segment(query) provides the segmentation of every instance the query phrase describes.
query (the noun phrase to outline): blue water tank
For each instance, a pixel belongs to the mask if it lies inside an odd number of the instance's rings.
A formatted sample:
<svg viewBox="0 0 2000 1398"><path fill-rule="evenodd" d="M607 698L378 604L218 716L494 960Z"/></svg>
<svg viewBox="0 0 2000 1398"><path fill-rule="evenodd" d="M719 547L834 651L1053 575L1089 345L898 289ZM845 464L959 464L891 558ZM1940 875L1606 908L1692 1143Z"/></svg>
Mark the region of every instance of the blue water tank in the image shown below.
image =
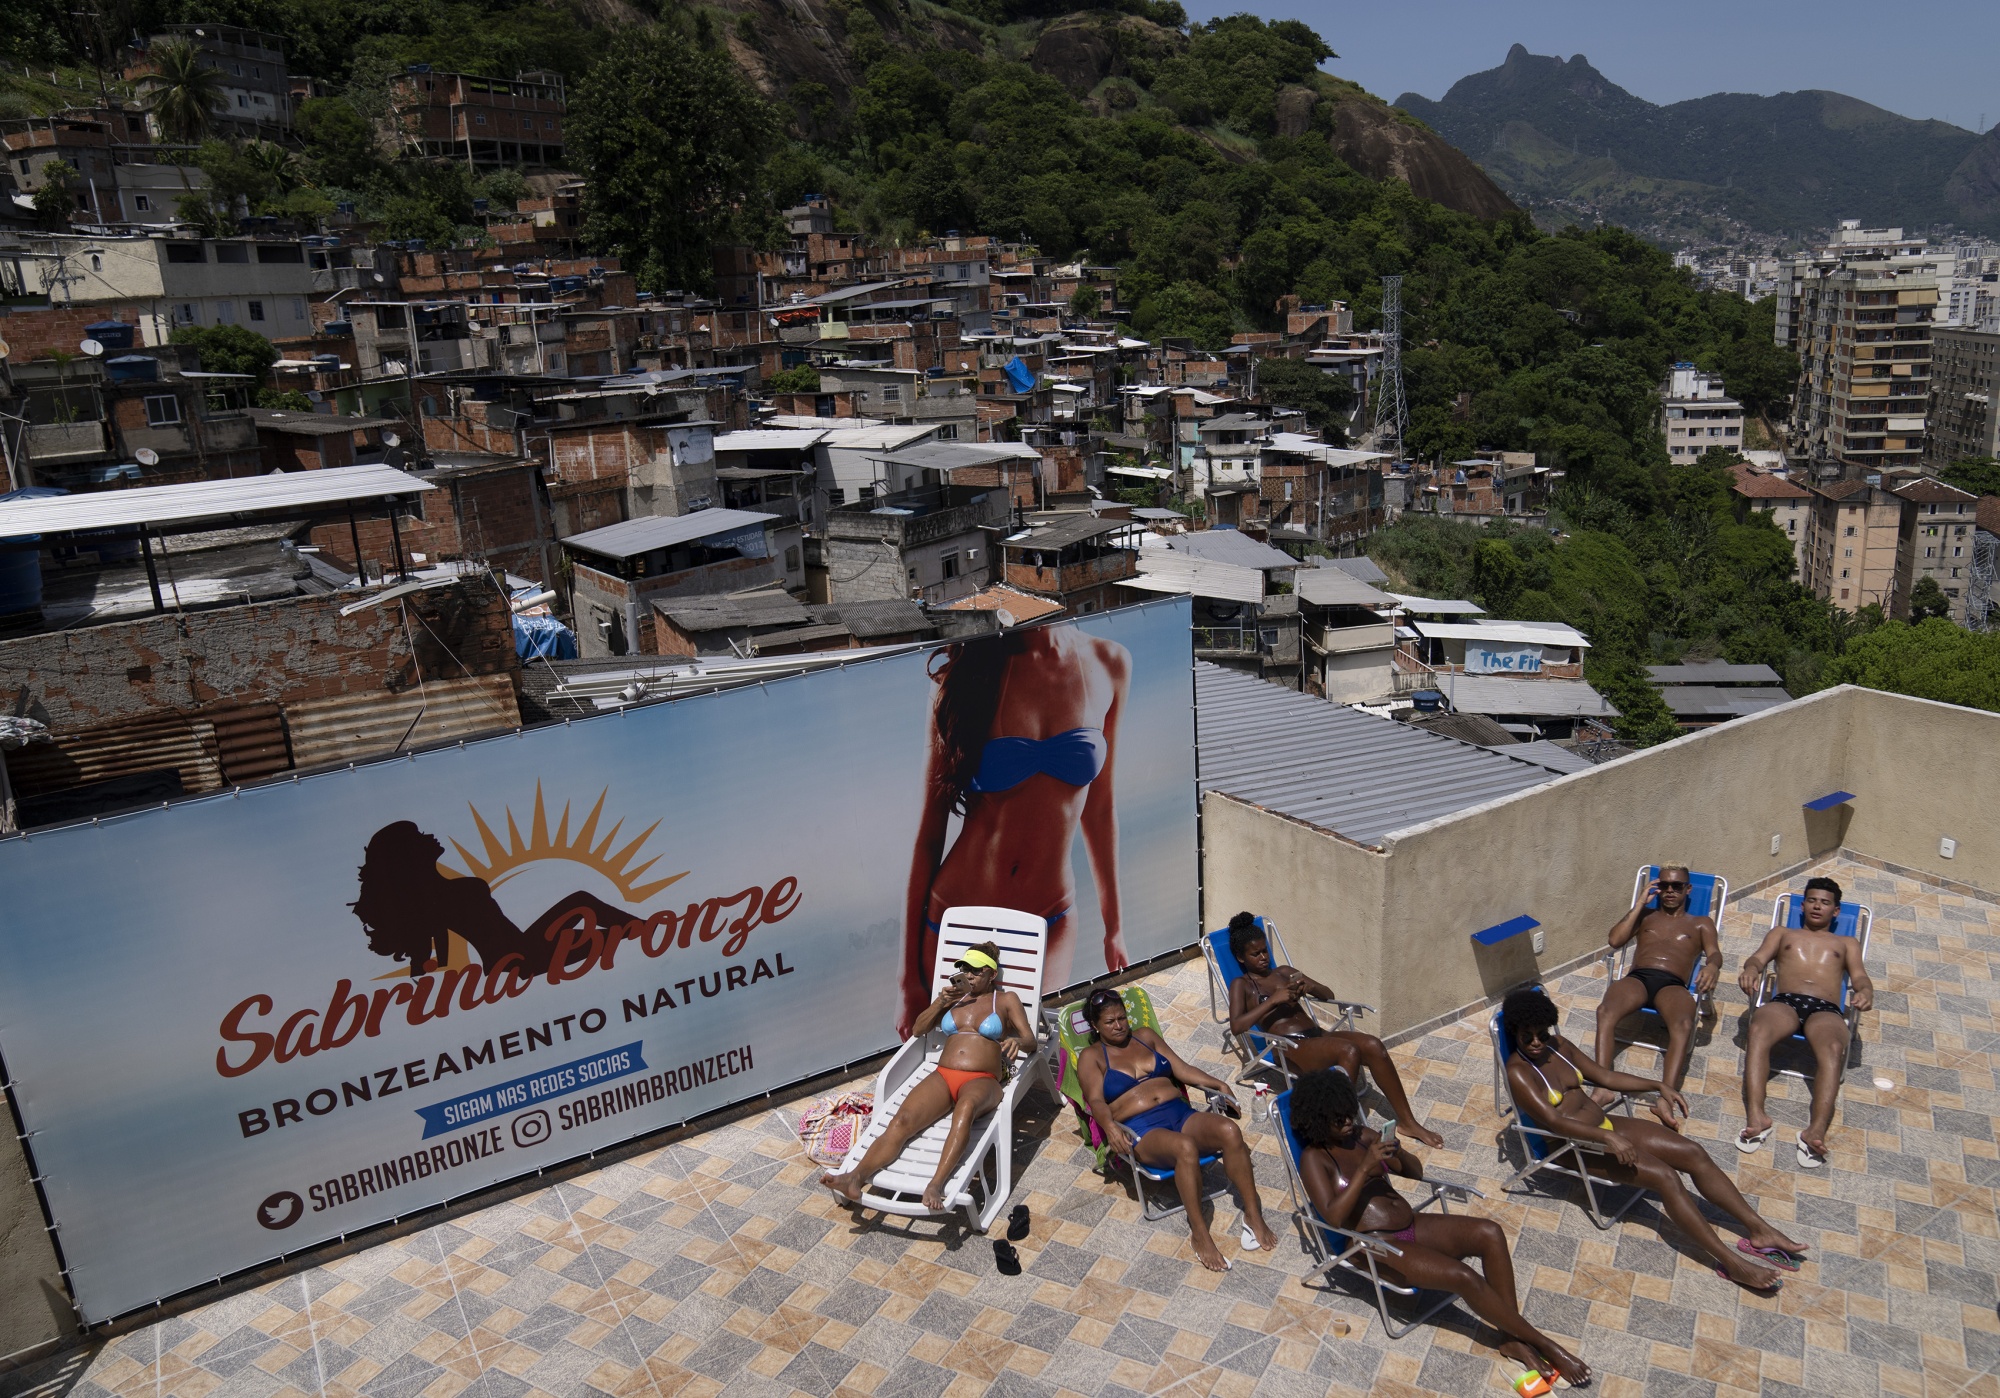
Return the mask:
<svg viewBox="0 0 2000 1398"><path fill-rule="evenodd" d="M115 357L105 360L105 372L112 382L129 383L158 381L159 375L158 361L154 357L136 354Z"/></svg>
<svg viewBox="0 0 2000 1398"><path fill-rule="evenodd" d="M41 606L43 591L39 534L0 539L0 615L36 610ZM42 499L66 495L67 490L51 487L30 487L0 494L0 503L23 500Z"/></svg>
<svg viewBox="0 0 2000 1398"><path fill-rule="evenodd" d="M331 337L351 337L353 333L352 323L346 320L339 320L326 322L321 328L320 334Z"/></svg>
<svg viewBox="0 0 2000 1398"><path fill-rule="evenodd" d="M107 351L133 349L135 326L118 321L102 321L85 325L86 336L100 343Z"/></svg>

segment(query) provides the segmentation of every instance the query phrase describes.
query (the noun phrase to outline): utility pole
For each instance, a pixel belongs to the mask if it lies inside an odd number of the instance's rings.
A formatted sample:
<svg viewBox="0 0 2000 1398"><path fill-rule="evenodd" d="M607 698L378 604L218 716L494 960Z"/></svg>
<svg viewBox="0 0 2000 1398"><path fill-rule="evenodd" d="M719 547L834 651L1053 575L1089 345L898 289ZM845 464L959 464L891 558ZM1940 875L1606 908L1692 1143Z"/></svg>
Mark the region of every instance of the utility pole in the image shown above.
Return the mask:
<svg viewBox="0 0 2000 1398"><path fill-rule="evenodd" d="M1401 351L1400 276L1384 276L1382 302L1384 355L1377 385L1374 424L1375 448L1397 456L1403 455L1408 427L1408 419L1402 374Z"/></svg>

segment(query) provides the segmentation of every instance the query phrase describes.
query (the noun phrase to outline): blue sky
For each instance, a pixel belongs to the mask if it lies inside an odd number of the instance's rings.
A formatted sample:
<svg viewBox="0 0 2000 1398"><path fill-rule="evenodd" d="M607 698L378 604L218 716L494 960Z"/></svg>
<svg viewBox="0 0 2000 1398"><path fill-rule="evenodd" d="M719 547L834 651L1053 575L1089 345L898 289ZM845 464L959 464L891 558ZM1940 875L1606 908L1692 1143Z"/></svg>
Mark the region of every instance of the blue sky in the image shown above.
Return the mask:
<svg viewBox="0 0 2000 1398"><path fill-rule="evenodd" d="M1627 0L1541 0L1528 4L1489 0L1367 0L1250 0L1243 4L1188 4L1190 16L1202 19L1246 9L1268 18L1296 17L1312 25L1342 57L1327 66L1389 100L1411 90L1436 100L1460 77L1499 65L1515 41L1539 54L1584 55L1610 80L1650 101L1666 103L1723 91L1769 93L1810 88L1836 90L1911 117L1944 119L1969 129L2000 121L2000 85L1994 81L1996 55L2000 55L2000 5L1991 0L1937 0L1923 7L1900 8L1854 0L1681 0L1673 6L1642 6Z"/></svg>

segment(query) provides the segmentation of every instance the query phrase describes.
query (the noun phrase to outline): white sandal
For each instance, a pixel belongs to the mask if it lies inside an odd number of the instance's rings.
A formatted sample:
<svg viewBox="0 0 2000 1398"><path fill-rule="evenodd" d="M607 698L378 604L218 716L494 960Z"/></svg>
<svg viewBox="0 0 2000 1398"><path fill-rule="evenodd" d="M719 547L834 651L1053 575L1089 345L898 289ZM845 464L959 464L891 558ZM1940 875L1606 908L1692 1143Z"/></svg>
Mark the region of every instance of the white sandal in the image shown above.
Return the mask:
<svg viewBox="0 0 2000 1398"><path fill-rule="evenodd" d="M1735 1143L1738 1150L1747 1155L1757 1153L1774 1133L1776 1128L1775 1123L1760 1132L1753 1134L1749 1133L1746 1126L1744 1131L1739 1133Z"/></svg>
<svg viewBox="0 0 2000 1398"><path fill-rule="evenodd" d="M1829 1158L1828 1153L1817 1151L1807 1143L1801 1135L1797 1140L1797 1148L1796 1153L1799 1166L1804 1169L1817 1169L1823 1167Z"/></svg>

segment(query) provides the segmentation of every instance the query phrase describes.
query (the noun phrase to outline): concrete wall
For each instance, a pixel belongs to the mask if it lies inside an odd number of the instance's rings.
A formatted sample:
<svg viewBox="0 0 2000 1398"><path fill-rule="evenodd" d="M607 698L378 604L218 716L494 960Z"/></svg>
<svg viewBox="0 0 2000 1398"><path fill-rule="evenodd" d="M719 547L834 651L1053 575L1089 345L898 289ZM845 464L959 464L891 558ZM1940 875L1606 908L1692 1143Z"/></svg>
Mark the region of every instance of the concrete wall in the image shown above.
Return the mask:
<svg viewBox="0 0 2000 1398"><path fill-rule="evenodd" d="M56 1257L24 1155L12 1147L13 1117L0 1111L0 1122L7 1125L8 1144L0 1149L0 1363L76 1332L77 1319L61 1278Z"/></svg>
<svg viewBox="0 0 2000 1398"><path fill-rule="evenodd" d="M1844 686L1387 837L1377 852L1213 792L1204 801L1203 868L1208 921L1216 927L1241 905L1276 916L1294 961L1346 994L1375 1003L1383 1013L1371 1027L1387 1036L1463 1010L1523 981L1592 954L1629 903L1634 869L1643 862L1686 862L1743 886L1843 848L1941 878L2000 891L2000 748L2000 716ZM1472 943L1469 934L1523 914L1537 918L1547 941L1538 957L1527 933L1489 949ZM1837 790L1855 793L1854 803L1823 812L1806 811L1804 803ZM1959 842L1954 858L1942 859L1937 842L1945 835Z"/></svg>

